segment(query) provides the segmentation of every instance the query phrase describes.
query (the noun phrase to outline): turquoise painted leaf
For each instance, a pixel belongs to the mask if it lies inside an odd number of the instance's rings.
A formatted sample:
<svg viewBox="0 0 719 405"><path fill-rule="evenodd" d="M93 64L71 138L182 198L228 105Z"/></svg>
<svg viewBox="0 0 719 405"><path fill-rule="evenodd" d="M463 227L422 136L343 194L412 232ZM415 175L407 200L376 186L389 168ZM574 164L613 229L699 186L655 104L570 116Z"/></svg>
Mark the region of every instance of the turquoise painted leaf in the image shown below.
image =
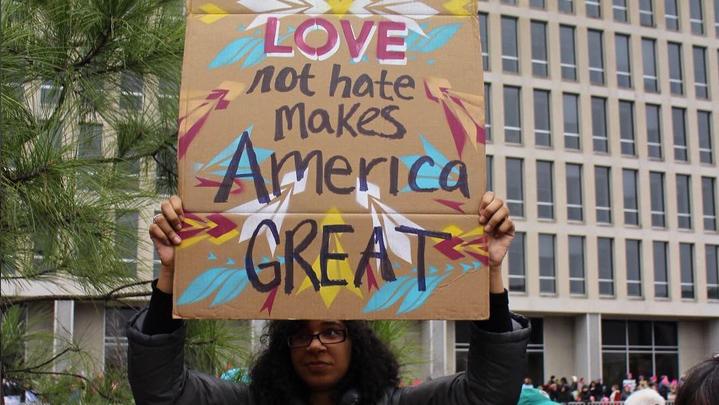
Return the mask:
<svg viewBox="0 0 719 405"><path fill-rule="evenodd" d="M220 288L235 269L219 268L212 268L204 272L194 279L180 296L177 302L177 305L185 305L200 301L208 297L219 288Z"/></svg>
<svg viewBox="0 0 719 405"><path fill-rule="evenodd" d="M255 38L252 44L248 47L249 51L246 58L242 65L243 68L250 67L258 64L263 61L266 57L264 50L264 39L260 38Z"/></svg>
<svg viewBox="0 0 719 405"><path fill-rule="evenodd" d="M233 270L229 277L222 286L210 305L211 307L228 302L240 295L248 284L248 280L244 269L240 270Z"/></svg>
<svg viewBox="0 0 719 405"><path fill-rule="evenodd" d="M426 284L426 291L419 291L418 289L416 277L411 284L413 286L398 309L397 314L403 314L417 309L422 306L431 295L433 291L447 275L447 274L439 276L428 276L425 278Z"/></svg>
<svg viewBox="0 0 719 405"><path fill-rule="evenodd" d="M455 23L453 24L448 24L440 26L427 33L425 37L420 38L412 44L413 50L424 53L428 53L436 51L443 47L451 40L461 27L461 23ZM409 44L408 49L409 51Z"/></svg>
<svg viewBox="0 0 719 405"><path fill-rule="evenodd" d="M221 67L225 65L230 65L239 61L252 49L252 45L256 43L256 38L246 36L237 39L231 42L216 55L209 65L210 70Z"/></svg>
<svg viewBox="0 0 719 405"><path fill-rule="evenodd" d="M410 31L405 40L406 46L408 51L416 50L416 46L417 42L424 38L418 32L414 31ZM428 24L424 23L419 25L422 31L426 31L428 27Z"/></svg>
<svg viewBox="0 0 719 405"><path fill-rule="evenodd" d="M411 279L416 277L402 276L391 282L385 282L381 288L374 293L363 310L364 313L378 311L386 309L392 306L412 288L412 284Z"/></svg>

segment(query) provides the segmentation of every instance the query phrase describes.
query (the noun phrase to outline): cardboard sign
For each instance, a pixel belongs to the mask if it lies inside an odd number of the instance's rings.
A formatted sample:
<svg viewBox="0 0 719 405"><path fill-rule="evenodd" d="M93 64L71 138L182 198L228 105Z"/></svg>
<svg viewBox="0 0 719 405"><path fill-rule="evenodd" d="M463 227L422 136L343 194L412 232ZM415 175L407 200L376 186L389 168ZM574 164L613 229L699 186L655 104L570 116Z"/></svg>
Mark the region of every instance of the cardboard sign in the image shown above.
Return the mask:
<svg viewBox="0 0 719 405"><path fill-rule="evenodd" d="M414 319L482 319L488 316L488 278L486 240L476 214L485 187L483 83L478 20L475 1L339 0L190 0L182 80L178 150L180 193L187 213L177 254L174 287L174 316L185 318Z"/></svg>

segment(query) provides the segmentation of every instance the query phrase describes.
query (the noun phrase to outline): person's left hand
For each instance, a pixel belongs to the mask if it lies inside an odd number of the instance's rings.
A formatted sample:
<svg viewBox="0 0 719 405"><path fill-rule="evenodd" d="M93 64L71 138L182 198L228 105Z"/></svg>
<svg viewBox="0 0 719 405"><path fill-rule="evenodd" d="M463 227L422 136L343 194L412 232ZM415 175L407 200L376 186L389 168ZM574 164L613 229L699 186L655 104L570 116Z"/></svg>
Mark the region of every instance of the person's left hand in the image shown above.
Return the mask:
<svg viewBox="0 0 719 405"><path fill-rule="evenodd" d="M509 215L509 210L502 199L496 197L493 192L489 191L482 196L479 209L479 223L484 226L485 232L488 238L488 248L490 269L499 269L515 235L515 227Z"/></svg>

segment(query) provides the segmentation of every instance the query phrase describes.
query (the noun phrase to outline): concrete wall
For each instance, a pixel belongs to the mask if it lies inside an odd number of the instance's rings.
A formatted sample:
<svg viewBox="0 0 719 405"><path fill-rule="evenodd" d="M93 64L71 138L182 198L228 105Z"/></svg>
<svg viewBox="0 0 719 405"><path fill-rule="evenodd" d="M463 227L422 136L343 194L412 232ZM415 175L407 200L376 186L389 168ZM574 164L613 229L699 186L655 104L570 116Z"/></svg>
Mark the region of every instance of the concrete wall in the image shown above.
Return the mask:
<svg viewBox="0 0 719 405"><path fill-rule="evenodd" d="M706 322L696 321L679 321L678 326L679 360L679 366L680 374L684 375L692 366L709 357L709 353L706 350L705 338L707 334Z"/></svg>
<svg viewBox="0 0 719 405"><path fill-rule="evenodd" d="M544 365L544 371L545 379L552 375L561 376L570 376L576 374L575 359L574 317L543 317Z"/></svg>
<svg viewBox="0 0 719 405"><path fill-rule="evenodd" d="M80 364L84 372L88 375L93 375L100 373L104 370L104 319L105 313L104 308L101 304L87 303L76 303L75 308L75 319L73 335L73 341L83 348L87 356Z"/></svg>

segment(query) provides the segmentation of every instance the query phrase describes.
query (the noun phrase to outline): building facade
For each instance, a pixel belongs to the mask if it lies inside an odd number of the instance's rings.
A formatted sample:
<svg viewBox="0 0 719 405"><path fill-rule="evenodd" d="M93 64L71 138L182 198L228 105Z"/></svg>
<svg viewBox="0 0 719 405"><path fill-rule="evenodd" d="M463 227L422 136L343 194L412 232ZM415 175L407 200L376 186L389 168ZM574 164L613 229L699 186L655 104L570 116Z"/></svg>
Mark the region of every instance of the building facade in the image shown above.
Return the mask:
<svg viewBox="0 0 719 405"><path fill-rule="evenodd" d="M719 153L719 0L491 0L479 2L484 68L488 187L506 200L518 230L504 270L512 310L531 318L534 326L529 351L529 375L538 383L552 375L620 382L626 373L679 377L692 365L719 350ZM124 359L124 322L135 310L68 300L33 305L27 308L37 327L83 344L96 358L99 371ZM425 362L414 369L420 379L464 370L470 330L467 322L428 321L411 323L410 338L421 345ZM136 256L126 261L147 277L160 266L148 243L138 243ZM149 209L118 218L136 225L142 241L154 212ZM37 283L8 293L35 296L59 291L55 285ZM133 94L140 106L144 103L141 80ZM262 321L253 321L248 329L255 337L260 333ZM101 153L102 145L91 145L84 153ZM78 133L101 130L97 125L78 129ZM137 179L145 186L152 187L153 177ZM72 286L62 286L62 294L72 290Z"/></svg>

